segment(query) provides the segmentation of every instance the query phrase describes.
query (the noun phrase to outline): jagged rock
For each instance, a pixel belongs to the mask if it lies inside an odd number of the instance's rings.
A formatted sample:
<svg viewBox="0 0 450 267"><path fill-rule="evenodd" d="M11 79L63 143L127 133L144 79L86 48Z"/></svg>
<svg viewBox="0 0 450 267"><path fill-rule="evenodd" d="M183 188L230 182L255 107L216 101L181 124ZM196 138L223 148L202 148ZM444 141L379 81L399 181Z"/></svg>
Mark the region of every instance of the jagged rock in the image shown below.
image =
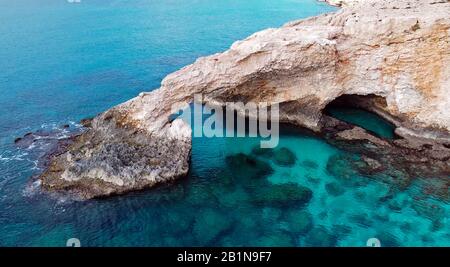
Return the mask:
<svg viewBox="0 0 450 267"><path fill-rule="evenodd" d="M160 88L149 93L144 93L94 118L88 131L75 141L66 152L55 157L49 169L41 175L42 186L50 190L68 190L87 198L117 194L149 187L184 176L188 171L191 143L191 129L179 119L170 119L174 108L181 108L192 101L194 93L203 93L203 102L220 106L229 101L256 102L262 105L280 104L280 120L317 131L321 130L322 110L333 100L342 95L376 95L386 99L386 106L377 107L378 112L395 119L399 135L426 138L449 143L450 119L448 89L450 85L450 44L449 40L450 18L450 3L446 1L422 0L368 1L354 0L330 1L334 3L345 3L339 11L289 23L278 29L268 29L254 34L244 40L235 42L227 51L198 59L194 63L168 75L162 82Z"/></svg>
<svg viewBox="0 0 450 267"><path fill-rule="evenodd" d="M68 150L54 159L49 167L41 176L43 187L50 190L64 190L75 194L83 199L118 194L133 190L137 190L153 186L161 182L168 182L185 175L188 171L188 162L191 148L190 129L183 121L177 120L165 127L163 131L158 134L150 135L143 130L136 129L133 121L129 121L121 116L116 110L112 110L95 119L93 123L93 127L84 134L76 138L74 144L70 146Z"/></svg>
<svg viewBox="0 0 450 267"><path fill-rule="evenodd" d="M297 158L293 152L287 148L283 147L278 149L265 148L261 148L258 146L252 149L252 154L256 156L273 160L277 165L284 166L293 166L295 163Z"/></svg>
<svg viewBox="0 0 450 267"><path fill-rule="evenodd" d="M354 127L351 129L342 131L338 133L337 134L337 138L350 141L353 140L366 140L374 144L381 146L388 146L387 142L370 134L365 130L359 127Z"/></svg>
<svg viewBox="0 0 450 267"><path fill-rule="evenodd" d="M90 128L92 125L92 120L94 119L90 118L85 118L80 120L80 124L84 127Z"/></svg>

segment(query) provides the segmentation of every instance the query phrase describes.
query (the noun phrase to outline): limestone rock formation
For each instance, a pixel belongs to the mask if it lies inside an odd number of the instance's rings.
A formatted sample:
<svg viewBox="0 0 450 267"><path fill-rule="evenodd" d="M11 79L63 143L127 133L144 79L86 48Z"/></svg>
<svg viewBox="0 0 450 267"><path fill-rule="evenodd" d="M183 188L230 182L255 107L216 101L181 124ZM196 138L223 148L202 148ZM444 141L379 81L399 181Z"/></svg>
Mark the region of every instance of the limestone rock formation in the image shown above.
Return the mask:
<svg viewBox="0 0 450 267"><path fill-rule="evenodd" d="M190 128L179 119L170 121L173 106L181 107L186 103L192 102L194 93L203 93L205 103L217 105L235 101L280 104L280 120L320 132L322 128L322 112L328 103L342 95L374 95L386 100L381 104L375 101L369 104L372 109L394 122L398 128L397 134L448 142L450 129L450 9L450 1L435 0L349 1L329 1L343 3L340 11L288 23L280 28L263 30L252 35L244 40L235 42L228 51L197 59L194 63L166 76L159 89L138 96L96 117L88 131L77 138L67 152L55 157L50 167L41 177L44 188L76 191L86 198L108 195L152 186L160 182L174 179L187 173L191 144Z"/></svg>

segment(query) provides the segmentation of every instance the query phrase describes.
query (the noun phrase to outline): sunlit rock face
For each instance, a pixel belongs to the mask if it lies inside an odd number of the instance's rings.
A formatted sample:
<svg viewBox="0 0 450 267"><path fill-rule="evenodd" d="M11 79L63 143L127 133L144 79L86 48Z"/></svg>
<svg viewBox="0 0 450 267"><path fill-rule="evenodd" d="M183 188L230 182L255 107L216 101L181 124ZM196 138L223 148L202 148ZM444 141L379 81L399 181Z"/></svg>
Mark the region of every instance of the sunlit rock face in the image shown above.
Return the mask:
<svg viewBox="0 0 450 267"><path fill-rule="evenodd" d="M394 121L400 135L422 137L447 141L450 130L450 69L450 1L423 0L369 1L349 1L337 12L288 23L281 28L265 30L254 34L244 40L235 42L228 51L197 59L196 62L169 75L163 80L159 89L138 96L96 117L88 131L77 138L67 152L55 157L50 167L41 177L45 188L53 190L71 190L85 198L115 194L148 187L183 176L188 172L191 144L191 129L181 120L170 121L169 117L174 107L181 107L186 103L192 102L194 93L202 93L205 103L220 105L230 102L256 102L262 105L280 103L280 120L320 132L322 128L322 112L328 103L342 95L377 95L386 100L384 105L373 104L373 109Z"/></svg>

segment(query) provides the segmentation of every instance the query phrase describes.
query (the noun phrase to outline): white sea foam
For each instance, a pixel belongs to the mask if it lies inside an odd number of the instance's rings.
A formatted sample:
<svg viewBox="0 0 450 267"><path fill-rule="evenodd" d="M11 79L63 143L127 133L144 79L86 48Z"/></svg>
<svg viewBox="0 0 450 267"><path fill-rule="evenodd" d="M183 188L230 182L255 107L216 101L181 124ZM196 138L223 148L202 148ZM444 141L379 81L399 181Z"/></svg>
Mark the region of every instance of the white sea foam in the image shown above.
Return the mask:
<svg viewBox="0 0 450 267"><path fill-rule="evenodd" d="M37 179L39 180L34 181L34 182L27 185L22 192L22 195L26 197L30 197L35 195L39 190L41 184L41 180Z"/></svg>

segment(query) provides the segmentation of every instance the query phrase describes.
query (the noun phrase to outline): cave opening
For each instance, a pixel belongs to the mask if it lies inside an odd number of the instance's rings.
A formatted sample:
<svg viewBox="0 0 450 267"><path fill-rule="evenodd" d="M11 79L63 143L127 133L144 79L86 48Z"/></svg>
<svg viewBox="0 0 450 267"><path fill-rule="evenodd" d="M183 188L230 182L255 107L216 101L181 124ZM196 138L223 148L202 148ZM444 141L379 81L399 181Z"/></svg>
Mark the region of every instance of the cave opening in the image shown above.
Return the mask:
<svg viewBox="0 0 450 267"><path fill-rule="evenodd" d="M348 95L343 95L330 102L324 109L324 113L327 115L346 122L363 128L376 136L388 139L393 139L396 137L395 132L395 125L394 125L379 115L378 115L376 111L383 111L387 107L386 98L372 94L368 95L356 95L350 94Z"/></svg>

